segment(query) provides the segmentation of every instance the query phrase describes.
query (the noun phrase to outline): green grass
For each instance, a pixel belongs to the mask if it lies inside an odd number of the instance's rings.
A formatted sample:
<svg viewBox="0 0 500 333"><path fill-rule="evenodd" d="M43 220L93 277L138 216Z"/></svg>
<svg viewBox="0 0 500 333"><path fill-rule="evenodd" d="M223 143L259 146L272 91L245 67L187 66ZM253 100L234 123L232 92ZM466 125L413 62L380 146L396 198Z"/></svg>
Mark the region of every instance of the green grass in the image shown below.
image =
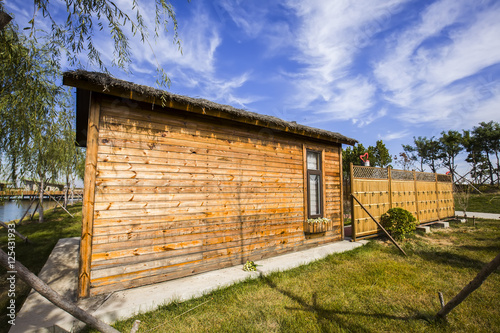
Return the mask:
<svg viewBox="0 0 500 333"><path fill-rule="evenodd" d="M478 271L500 251L500 221L482 220L474 226L470 223L463 224L453 223L450 229L411 238L402 244L409 256L404 258L392 244L378 240L348 253L332 255L323 260L288 271L277 273L255 280L251 280L213 292L203 297L180 303L176 302L162 306L157 310L118 322L114 326L122 332L129 332L134 321L141 320L140 332L410 332L499 332L500 326L500 270L493 273L480 288L449 314L447 321L435 321L433 317L439 309L438 292L443 292L446 301L450 300L476 275Z"/></svg>
<svg viewBox="0 0 500 333"><path fill-rule="evenodd" d="M476 212L493 213L500 214L500 192L495 193L475 194L471 194L468 204L467 211L470 212ZM455 201L455 206L456 210L463 210L456 198Z"/></svg>
<svg viewBox="0 0 500 333"><path fill-rule="evenodd" d="M31 243L27 244L16 238L15 258L37 275L41 270L52 250L60 238L65 238L79 236L81 235L81 230L82 208L81 204L75 204L67 209L74 215L74 219L60 208L46 211L44 215L45 223L38 223L38 214L35 215L33 222L24 222L20 225L16 226L16 230L25 236L27 236ZM0 333L7 332L10 328L5 319L6 311L6 307L9 301L7 293L8 287L6 270L0 266L0 316L2 320L0 323ZM30 289L23 281L17 278L16 285L16 307L18 312L28 294ZM0 228L0 240L1 248L6 252L7 236L7 232L4 228Z"/></svg>
<svg viewBox="0 0 500 333"><path fill-rule="evenodd" d="M500 324L500 270L493 273L483 285L460 305L452 311L446 322L433 321L432 317L439 310L438 291L443 292L446 301L452 298L475 276L482 266L500 252L500 221L480 220L475 225L452 223L450 229L409 239L402 245L410 257L402 257L391 243L377 240L348 253L333 255L323 260L285 272L277 273L255 280L250 280L186 302L175 302L162 306L157 310L114 324L121 332L128 332L136 318L142 321L139 332L271 332L498 332ZM54 213L47 211L45 224L27 223L17 227L18 231L29 237L33 244L16 243L17 259L36 273L40 271L59 238L79 236L81 227L81 205L75 205L69 209L76 217L72 218L59 209ZM5 269L0 268L0 314L5 320L6 290ZM30 289L18 279L16 304L19 309ZM0 229L0 245L7 242L5 230ZM6 332L9 327L2 319L0 332Z"/></svg>

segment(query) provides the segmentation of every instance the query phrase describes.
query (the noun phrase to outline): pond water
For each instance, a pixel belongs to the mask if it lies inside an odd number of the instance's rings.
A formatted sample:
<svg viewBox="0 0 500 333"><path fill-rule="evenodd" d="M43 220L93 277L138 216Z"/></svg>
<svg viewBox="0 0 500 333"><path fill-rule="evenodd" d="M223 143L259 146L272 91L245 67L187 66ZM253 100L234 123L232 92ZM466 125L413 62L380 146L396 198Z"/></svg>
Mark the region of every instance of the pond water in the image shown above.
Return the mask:
<svg viewBox="0 0 500 333"><path fill-rule="evenodd" d="M10 220L20 219L24 213L28 208L30 204L30 200L5 200L2 202L0 202L0 221L7 222L12 221ZM57 205L53 200L48 200L44 199L44 203L43 205L45 210L53 208ZM31 207L29 213L30 214L32 213L36 205L36 202Z"/></svg>

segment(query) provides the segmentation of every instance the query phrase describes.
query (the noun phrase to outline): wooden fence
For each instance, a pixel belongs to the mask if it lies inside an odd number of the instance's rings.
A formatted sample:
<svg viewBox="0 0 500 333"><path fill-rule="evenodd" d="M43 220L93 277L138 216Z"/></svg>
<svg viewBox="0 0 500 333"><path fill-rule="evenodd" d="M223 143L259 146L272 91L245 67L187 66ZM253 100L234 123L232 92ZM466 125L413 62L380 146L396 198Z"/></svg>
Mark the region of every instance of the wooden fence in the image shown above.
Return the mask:
<svg viewBox="0 0 500 333"><path fill-rule="evenodd" d="M394 170L390 168L378 168L351 165L350 171L351 191L378 221L383 214L391 208L398 207L405 209L412 213L420 223L424 223L447 218L454 216L453 185L451 175L418 172L412 171ZM353 240L357 237L361 237L376 234L380 231L377 226L364 210L356 203L351 201L352 216Z"/></svg>

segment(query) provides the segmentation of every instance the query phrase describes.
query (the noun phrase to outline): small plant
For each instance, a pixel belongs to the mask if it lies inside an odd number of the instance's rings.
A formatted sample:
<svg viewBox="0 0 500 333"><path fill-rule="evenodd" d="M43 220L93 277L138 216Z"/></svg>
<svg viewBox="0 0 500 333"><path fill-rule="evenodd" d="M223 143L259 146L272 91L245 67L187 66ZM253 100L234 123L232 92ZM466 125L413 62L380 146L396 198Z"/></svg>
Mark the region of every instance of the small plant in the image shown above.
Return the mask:
<svg viewBox="0 0 500 333"><path fill-rule="evenodd" d="M416 220L414 216L408 211L404 209L400 208L390 208L386 213L381 216L381 224L395 239L400 240L404 240L407 236L412 234L416 229Z"/></svg>
<svg viewBox="0 0 500 333"><path fill-rule="evenodd" d="M243 269L245 271L256 271L257 269L257 265L252 261L248 261L244 264Z"/></svg>
<svg viewBox="0 0 500 333"><path fill-rule="evenodd" d="M314 219L307 219L306 222L310 224L319 223L324 223L322 224L330 222L331 220L327 218L316 218Z"/></svg>
<svg viewBox="0 0 500 333"><path fill-rule="evenodd" d="M469 205L470 197L470 186L468 185L467 185L459 187L457 185L456 191L454 196L455 200L455 201L460 209L462 210L464 214L464 218L468 217L467 216L467 210Z"/></svg>

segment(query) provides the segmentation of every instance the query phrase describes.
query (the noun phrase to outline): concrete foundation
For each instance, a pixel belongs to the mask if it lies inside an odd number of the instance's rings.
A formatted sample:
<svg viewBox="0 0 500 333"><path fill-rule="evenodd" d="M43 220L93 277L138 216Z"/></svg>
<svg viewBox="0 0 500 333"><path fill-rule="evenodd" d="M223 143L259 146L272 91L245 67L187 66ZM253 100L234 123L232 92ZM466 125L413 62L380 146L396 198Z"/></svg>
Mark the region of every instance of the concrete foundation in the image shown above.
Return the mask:
<svg viewBox="0 0 500 333"><path fill-rule="evenodd" d="M437 222L433 224L432 223L432 227L437 228L449 228L449 222Z"/></svg>
<svg viewBox="0 0 500 333"><path fill-rule="evenodd" d="M431 233L431 230L430 226L417 226L416 229L417 232L427 233Z"/></svg>

